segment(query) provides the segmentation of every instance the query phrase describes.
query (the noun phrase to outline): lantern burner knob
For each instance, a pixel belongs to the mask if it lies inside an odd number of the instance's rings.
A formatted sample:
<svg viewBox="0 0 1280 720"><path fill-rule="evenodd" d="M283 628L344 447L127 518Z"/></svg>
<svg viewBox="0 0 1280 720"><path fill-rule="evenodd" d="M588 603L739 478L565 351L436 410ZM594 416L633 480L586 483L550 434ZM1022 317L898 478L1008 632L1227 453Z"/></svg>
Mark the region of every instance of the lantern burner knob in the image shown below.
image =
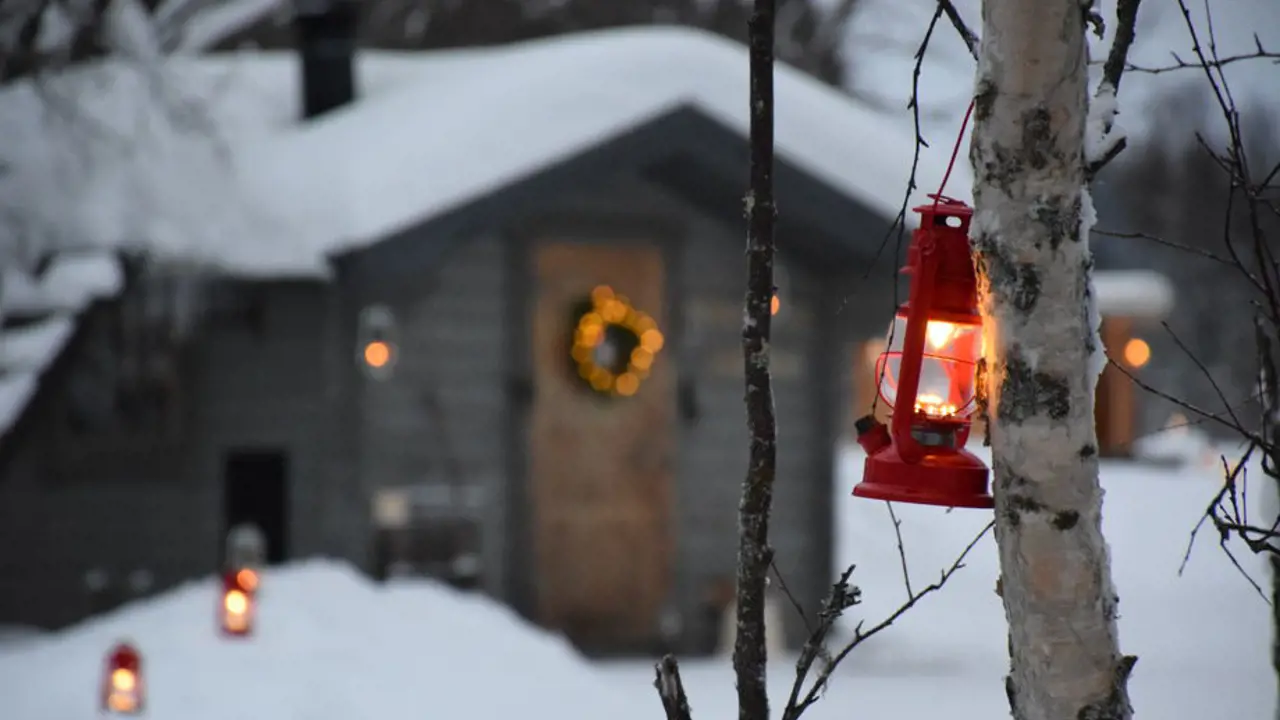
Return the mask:
<svg viewBox="0 0 1280 720"><path fill-rule="evenodd" d="M868 455L874 454L891 444L892 440L886 425L878 420L872 415L867 415L855 421L856 440Z"/></svg>

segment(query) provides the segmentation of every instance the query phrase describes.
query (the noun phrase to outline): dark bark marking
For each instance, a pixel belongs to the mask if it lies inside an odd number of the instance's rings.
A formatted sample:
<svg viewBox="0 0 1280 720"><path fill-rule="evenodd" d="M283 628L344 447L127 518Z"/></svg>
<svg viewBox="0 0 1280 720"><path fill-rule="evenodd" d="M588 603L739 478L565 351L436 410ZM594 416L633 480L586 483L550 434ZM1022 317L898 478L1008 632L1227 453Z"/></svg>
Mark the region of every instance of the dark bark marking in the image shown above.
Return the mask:
<svg viewBox="0 0 1280 720"><path fill-rule="evenodd" d="M1021 718L1016 699L1017 695L1016 686L1012 674L1005 676L1005 691L1009 704L1011 716L1016 719Z"/></svg>
<svg viewBox="0 0 1280 720"><path fill-rule="evenodd" d="M1019 494L1011 494L1008 499L1008 504L1010 508L1021 512L1039 512L1045 510L1044 504L1028 496Z"/></svg>
<svg viewBox="0 0 1280 720"><path fill-rule="evenodd" d="M1084 459L1093 457L1097 455L1097 447L1091 443L1087 443L1080 448L1079 452L1079 456Z"/></svg>
<svg viewBox="0 0 1280 720"><path fill-rule="evenodd" d="M1045 169L1055 154L1054 145L1054 139L1051 126L1051 117L1047 108L1043 106L1038 106L1024 113L1022 117L1022 151L1025 155L1024 159L1031 168L1038 170Z"/></svg>
<svg viewBox="0 0 1280 720"><path fill-rule="evenodd" d="M1065 510L1056 513L1052 522L1055 528L1062 531L1066 531L1072 529L1078 524L1080 517L1079 513L1073 510Z"/></svg>
<svg viewBox="0 0 1280 720"><path fill-rule="evenodd" d="M1077 720L1122 720L1131 717L1132 711L1128 696L1127 683L1138 658L1132 654L1119 657L1113 670L1112 687L1107 697L1081 708L1077 714Z"/></svg>
<svg viewBox="0 0 1280 720"><path fill-rule="evenodd" d="M1104 617L1111 622L1120 618L1118 607L1119 603L1119 598L1117 594L1113 594L1103 600L1103 609Z"/></svg>
<svg viewBox="0 0 1280 720"><path fill-rule="evenodd" d="M1099 330L1093 323L1093 319L1090 315L1089 307L1090 301L1097 302L1093 292L1090 287L1089 280L1094 264L1091 254L1087 253L1082 263L1081 272L1079 281L1082 286L1082 296L1086 301L1082 308L1084 323L1086 329L1085 340L1085 346L1086 352L1092 355L1098 351L1098 343L1094 331Z"/></svg>
<svg viewBox="0 0 1280 720"><path fill-rule="evenodd" d="M984 233L978 236L972 243L978 254L975 268L979 276L985 278L991 293L1006 300L1022 313L1029 313L1036 305L1041 295L1042 281L1037 267L1031 263L1016 262L1003 253L990 236Z"/></svg>
<svg viewBox="0 0 1280 720"><path fill-rule="evenodd" d="M1056 250L1060 247L1064 239L1074 242L1080 242L1080 229L1083 215L1081 195L1076 194L1068 206L1064 208L1064 203L1052 201L1040 204L1034 211L1034 219L1045 228L1045 233L1049 239L1051 249Z"/></svg>
<svg viewBox="0 0 1280 720"><path fill-rule="evenodd" d="M994 83L990 79L984 78L978 82L973 100L974 104L974 122L985 122L992 116L995 101L998 95L998 91Z"/></svg>
<svg viewBox="0 0 1280 720"><path fill-rule="evenodd" d="M1010 347L1003 364L1004 374L998 406L998 419L1014 423L1020 423L1044 411L1052 420L1064 420L1070 412L1070 390L1066 380L1049 373L1033 371L1025 360L1020 347Z"/></svg>
<svg viewBox="0 0 1280 720"><path fill-rule="evenodd" d="M1013 492L1007 490L1004 514L1011 527L1018 527L1021 522L1022 515L1026 513L1038 513L1043 512L1047 509L1042 503L1025 494ZM1026 480L1020 478L1022 486L1026 484Z"/></svg>
<svg viewBox="0 0 1280 720"><path fill-rule="evenodd" d="M1006 195L1012 195L1011 184L1012 178L1016 177L1024 162L1023 158L1018 154L1001 145L993 143L990 148L990 154L981 156L983 172L979 174L981 179ZM971 152L977 152L978 146L974 145Z"/></svg>

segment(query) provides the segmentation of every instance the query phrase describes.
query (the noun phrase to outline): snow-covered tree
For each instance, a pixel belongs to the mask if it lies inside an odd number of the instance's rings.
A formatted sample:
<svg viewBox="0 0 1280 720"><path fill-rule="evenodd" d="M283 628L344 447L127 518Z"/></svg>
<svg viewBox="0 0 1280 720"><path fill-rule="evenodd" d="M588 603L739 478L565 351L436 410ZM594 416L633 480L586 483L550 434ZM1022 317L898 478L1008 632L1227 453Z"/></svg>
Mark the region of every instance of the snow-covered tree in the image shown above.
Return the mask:
<svg viewBox="0 0 1280 720"><path fill-rule="evenodd" d="M1118 600L1112 582L1108 549L1101 527L1102 496L1094 418L1094 389L1105 359L1098 335L1099 320L1092 295L1088 232L1094 218L1087 183L1087 162L1116 141L1098 137L1086 159L1086 128L1089 111L1086 32L1088 6L1077 0L988 0L984 1L971 148L975 212L971 235L977 258L986 327L987 404L993 460L996 525L1012 667L1005 685L1015 720L1064 720L1132 717L1126 682L1136 658L1120 654L1116 621ZM1115 96L1103 91L1103 103Z"/></svg>
<svg viewBox="0 0 1280 720"><path fill-rule="evenodd" d="M190 324L203 270L189 263L220 238L237 236L231 226L255 211L251 204L229 201L230 171L213 114L204 106L172 54L184 26L196 13L229 0L10 0L0 3L0 170L0 347L0 395L13 390L49 358L42 352L39 362L16 352L46 324L78 314L92 298L113 296L125 280L145 286L143 303L165 305L158 318L126 308L127 322L143 315L167 327L136 327L129 340L133 350L110 348L108 354L138 353L147 336L180 336ZM149 258L165 258L163 272L139 272ZM116 262L118 252L128 255L130 263Z"/></svg>

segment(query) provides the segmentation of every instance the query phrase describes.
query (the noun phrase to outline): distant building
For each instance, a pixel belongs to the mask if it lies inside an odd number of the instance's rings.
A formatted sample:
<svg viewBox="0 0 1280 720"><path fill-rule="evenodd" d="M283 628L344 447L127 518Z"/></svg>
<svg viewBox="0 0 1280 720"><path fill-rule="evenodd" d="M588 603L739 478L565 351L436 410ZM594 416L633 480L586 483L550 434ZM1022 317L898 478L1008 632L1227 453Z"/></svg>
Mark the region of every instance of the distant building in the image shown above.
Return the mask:
<svg viewBox="0 0 1280 720"><path fill-rule="evenodd" d="M739 341L744 280L742 200L747 176L747 77L745 49L714 36L677 29L611 31L494 49L413 55L353 54L342 17L302 25L303 52L195 58L177 69L222 78L228 104L240 87L270 122L237 159L244 192L272 210L273 229L229 238L218 275L184 276L96 255L95 288L50 269L46 296L71 286L84 292L53 314L47 301L10 314L0 344L32 350L0 375L8 422L0 447L0 622L60 626L142 591L158 590L217 569L228 529L250 521L266 532L269 563L322 554L346 559L371 573L428 572L497 597L590 650L712 649L735 569L737 500L747 454ZM781 437L773 537L779 570L803 607L814 609L831 583L834 447L846 432L853 343L882 333L893 310L894 257L871 265L900 206L914 147L911 131L794 70L779 68L776 88L780 266L773 359ZM936 184L946 158L926 152L918 176ZM804 621L787 610L788 643L802 641Z"/></svg>

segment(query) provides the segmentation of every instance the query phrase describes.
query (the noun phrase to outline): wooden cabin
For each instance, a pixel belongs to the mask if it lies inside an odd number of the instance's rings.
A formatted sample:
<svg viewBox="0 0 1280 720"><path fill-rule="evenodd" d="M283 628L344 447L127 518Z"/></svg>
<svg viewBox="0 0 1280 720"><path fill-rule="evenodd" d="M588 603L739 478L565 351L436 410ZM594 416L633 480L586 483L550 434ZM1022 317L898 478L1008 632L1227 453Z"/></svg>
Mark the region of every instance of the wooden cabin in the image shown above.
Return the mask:
<svg viewBox="0 0 1280 720"><path fill-rule="evenodd" d="M740 341L744 281L742 198L748 158L746 50L731 41L679 28L613 31L492 49L399 56L334 54L333 23L312 23L301 41L327 44L323 63L284 53L205 58L224 98L242 88L257 102L284 102L267 115L302 119L263 131L238 166L245 196L265 204L275 223L207 249L219 271L190 284L182 302L201 310L192 322L145 310L173 304L161 265L59 319L68 332L37 363L11 368L5 379L31 391L15 404L0 450L0 622L60 627L107 605L216 571L228 528L250 522L264 530L270 563L318 555L341 558L374 575L426 574L486 593L593 652L712 649L735 571L738 496L747 456ZM891 313L892 262L867 272L898 208L915 146L910 130L794 70L780 66L776 79L780 274L772 349L780 450L772 538L778 569L803 607L817 608L832 580L834 454L850 372L842 351L852 339L879 334ZM803 642L806 619L784 612L788 644ZM942 178L942 156L923 157L919 177ZM34 315L6 332L31 332L48 319ZM363 83L377 88L376 101L351 96ZM151 578L140 590L128 578Z"/></svg>

